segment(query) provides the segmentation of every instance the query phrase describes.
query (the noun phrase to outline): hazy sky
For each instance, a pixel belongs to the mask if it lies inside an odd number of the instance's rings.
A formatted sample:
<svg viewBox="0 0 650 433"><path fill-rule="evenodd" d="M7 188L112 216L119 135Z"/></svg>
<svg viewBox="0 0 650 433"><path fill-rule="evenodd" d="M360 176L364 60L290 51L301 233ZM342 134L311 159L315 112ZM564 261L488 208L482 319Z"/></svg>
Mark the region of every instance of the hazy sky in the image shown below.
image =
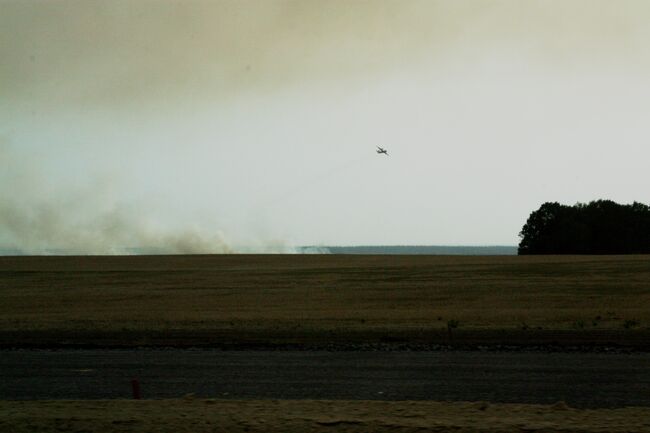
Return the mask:
<svg viewBox="0 0 650 433"><path fill-rule="evenodd" d="M528 214L546 200L572 204L601 198L649 203L650 117L650 1L521 1L403 1L269 0L247 1L12 1L0 0L0 249L15 248L29 253L62 248L85 252L120 252L123 247L161 247L171 252L288 251L293 245L378 244L515 244ZM375 154L376 144L388 149L390 157Z"/></svg>

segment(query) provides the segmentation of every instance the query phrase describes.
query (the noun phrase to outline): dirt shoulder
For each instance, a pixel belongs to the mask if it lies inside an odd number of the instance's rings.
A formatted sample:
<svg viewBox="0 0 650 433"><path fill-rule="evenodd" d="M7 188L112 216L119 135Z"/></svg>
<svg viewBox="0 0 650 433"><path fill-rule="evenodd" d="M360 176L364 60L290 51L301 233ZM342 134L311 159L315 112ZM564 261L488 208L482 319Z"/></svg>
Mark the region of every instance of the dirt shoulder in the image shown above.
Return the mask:
<svg viewBox="0 0 650 433"><path fill-rule="evenodd" d="M411 401L399 402L369 401L324 401L302 400L233 401L185 398L172 400L35 401L0 401L0 432L22 433L77 432L175 432L321 432L334 430L338 432L406 432L421 431L444 432L585 432L646 432L650 430L650 408L626 408L610 410L577 410L560 403L549 405L494 404L482 402L458 403Z"/></svg>

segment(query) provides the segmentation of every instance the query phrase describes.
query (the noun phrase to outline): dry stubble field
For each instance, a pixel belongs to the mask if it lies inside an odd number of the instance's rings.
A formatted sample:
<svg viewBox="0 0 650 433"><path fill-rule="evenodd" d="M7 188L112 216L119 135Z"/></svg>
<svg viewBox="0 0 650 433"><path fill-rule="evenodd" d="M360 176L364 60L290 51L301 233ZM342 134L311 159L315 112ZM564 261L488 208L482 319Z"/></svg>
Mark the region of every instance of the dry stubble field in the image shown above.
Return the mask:
<svg viewBox="0 0 650 433"><path fill-rule="evenodd" d="M345 255L201 255L193 256L0 257L0 342L1 346L80 344L104 346L155 345L219 345L364 343L483 344L586 344L647 346L650 339L650 256L367 256Z"/></svg>

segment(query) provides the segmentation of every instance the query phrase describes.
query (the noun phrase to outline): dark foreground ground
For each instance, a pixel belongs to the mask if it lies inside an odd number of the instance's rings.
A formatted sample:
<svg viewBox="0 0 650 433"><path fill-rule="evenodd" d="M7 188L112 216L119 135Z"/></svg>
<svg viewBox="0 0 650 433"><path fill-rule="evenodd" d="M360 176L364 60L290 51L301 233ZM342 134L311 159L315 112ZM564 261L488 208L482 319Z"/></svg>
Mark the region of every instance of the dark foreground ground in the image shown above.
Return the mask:
<svg viewBox="0 0 650 433"><path fill-rule="evenodd" d="M0 350L0 433L96 432L387 432L642 432L650 432L650 290L650 256L473 257L409 256L223 256L77 257L0 257L0 348L21 350ZM138 378L145 400L131 401L131 379ZM201 350L155 349L164 346L206 348ZM501 351L503 346L517 346L519 351ZM399 350L373 352L386 347Z"/></svg>
<svg viewBox="0 0 650 433"><path fill-rule="evenodd" d="M171 350L120 350L0 351L0 399L118 399L132 397L131 378L138 378L145 398L178 398L188 394L209 398L232 399L290 399L484 401L507 403L552 404L561 401L578 408L612 408L630 406L650 406L650 354L509 352L452 351L424 352L354 352Z"/></svg>
<svg viewBox="0 0 650 433"><path fill-rule="evenodd" d="M634 408L587 410L573 409L561 403L550 405L491 404L483 402L465 403L454 403L419 401L390 402L386 401L304 400L249 400L245 401L184 398L171 400L19 401L0 401L0 433L46 433L59 432L92 433L123 433L127 432L150 433L267 432L297 433L312 432L391 432L518 433L644 433L650 431L650 408Z"/></svg>

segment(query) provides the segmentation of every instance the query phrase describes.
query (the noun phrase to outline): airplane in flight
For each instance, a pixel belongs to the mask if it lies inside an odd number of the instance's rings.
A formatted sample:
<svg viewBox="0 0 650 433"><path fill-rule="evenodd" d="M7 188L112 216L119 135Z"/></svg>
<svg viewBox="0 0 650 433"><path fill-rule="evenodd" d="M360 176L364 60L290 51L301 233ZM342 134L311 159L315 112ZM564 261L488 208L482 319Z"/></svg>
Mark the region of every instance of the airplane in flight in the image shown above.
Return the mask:
<svg viewBox="0 0 650 433"><path fill-rule="evenodd" d="M384 155L388 156L388 154L387 150L382 148L378 146L377 147L376 153L377 152L379 154L386 154Z"/></svg>

